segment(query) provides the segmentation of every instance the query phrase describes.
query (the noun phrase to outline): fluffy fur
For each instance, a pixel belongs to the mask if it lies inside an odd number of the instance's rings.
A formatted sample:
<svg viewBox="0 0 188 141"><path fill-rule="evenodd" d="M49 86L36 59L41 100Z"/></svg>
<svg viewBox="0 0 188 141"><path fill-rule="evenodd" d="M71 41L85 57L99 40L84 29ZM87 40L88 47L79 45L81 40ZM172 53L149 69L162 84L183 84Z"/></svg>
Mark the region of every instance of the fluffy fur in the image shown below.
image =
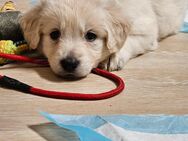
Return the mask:
<svg viewBox="0 0 188 141"><path fill-rule="evenodd" d="M40 48L40 49L47 58L53 71L57 74L63 76L72 75L76 77L83 77L90 73L92 69L98 66L110 71L119 70L123 68L128 60L140 54L142 54L148 51L155 50L158 46L158 40L159 40L173 34L177 33L182 23L188 0L143 0L139 2L136 0L54 0L43 0L36 6L24 14L20 21L24 34L25 38L32 49ZM80 63L74 72L69 72L63 69L61 65L61 60L67 57L75 57ZM97 39L91 42L90 42L85 39L85 35L88 31L92 31L97 35ZM60 37L57 41L51 40L50 35L53 30L58 30L62 33Z"/></svg>

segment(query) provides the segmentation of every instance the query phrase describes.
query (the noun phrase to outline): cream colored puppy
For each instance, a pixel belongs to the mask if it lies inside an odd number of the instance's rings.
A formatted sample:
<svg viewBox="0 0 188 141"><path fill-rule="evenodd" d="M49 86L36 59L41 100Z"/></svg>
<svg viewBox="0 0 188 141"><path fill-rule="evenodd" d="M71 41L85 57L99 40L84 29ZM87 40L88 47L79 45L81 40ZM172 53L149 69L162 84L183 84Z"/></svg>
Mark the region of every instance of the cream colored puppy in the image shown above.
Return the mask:
<svg viewBox="0 0 188 141"><path fill-rule="evenodd" d="M24 34L25 38L33 50L39 48L47 58L53 71L57 74L63 76L83 77L90 73L93 68L99 66L110 71L119 70L123 68L128 60L140 54L142 54L148 51L155 50L158 46L158 40L178 32L182 24L183 18L188 1L188 0L144 0L140 1L136 0L44 0L24 14L20 21Z"/></svg>

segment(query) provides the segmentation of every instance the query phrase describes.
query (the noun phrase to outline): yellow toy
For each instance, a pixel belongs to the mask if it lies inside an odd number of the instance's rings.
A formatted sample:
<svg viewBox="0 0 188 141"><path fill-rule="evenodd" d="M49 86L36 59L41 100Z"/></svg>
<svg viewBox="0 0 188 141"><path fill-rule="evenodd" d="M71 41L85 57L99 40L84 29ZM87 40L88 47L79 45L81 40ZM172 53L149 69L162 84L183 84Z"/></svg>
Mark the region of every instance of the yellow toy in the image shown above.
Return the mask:
<svg viewBox="0 0 188 141"><path fill-rule="evenodd" d="M13 11L17 10L16 9L14 3L11 1L7 1L9 2L6 2L2 8L1 7L0 12Z"/></svg>

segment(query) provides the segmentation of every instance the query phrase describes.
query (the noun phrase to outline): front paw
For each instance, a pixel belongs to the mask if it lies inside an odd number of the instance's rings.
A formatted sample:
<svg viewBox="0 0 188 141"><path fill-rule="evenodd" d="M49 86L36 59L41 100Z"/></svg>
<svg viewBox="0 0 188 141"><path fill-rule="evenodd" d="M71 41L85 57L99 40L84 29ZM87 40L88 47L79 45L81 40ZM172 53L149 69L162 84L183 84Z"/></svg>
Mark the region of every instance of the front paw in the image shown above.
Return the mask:
<svg viewBox="0 0 188 141"><path fill-rule="evenodd" d="M109 71L117 71L123 69L126 63L129 59L126 59L126 57L123 57L117 54L114 54L112 55L107 59L99 64L99 68Z"/></svg>

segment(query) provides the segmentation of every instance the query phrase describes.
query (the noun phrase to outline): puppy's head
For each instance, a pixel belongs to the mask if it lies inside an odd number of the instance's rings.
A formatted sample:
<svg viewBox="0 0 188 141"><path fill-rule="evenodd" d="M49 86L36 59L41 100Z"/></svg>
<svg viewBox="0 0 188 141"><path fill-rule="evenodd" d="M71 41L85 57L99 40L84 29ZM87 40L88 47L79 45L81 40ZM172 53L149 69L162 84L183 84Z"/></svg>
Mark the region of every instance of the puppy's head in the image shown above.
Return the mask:
<svg viewBox="0 0 188 141"><path fill-rule="evenodd" d="M41 48L43 54L47 57L51 67L53 71L57 74L65 77L66 76L83 77L90 73L93 68L97 67L100 62L106 59L109 55L118 51L123 45L126 39L128 30L128 25L124 16L122 10L119 5L115 0L94 0L90 1L86 0L55 0L57 1L49 0L43 0L39 4L29 11L23 15L20 21L21 26L23 30L25 38L32 49Z"/></svg>

